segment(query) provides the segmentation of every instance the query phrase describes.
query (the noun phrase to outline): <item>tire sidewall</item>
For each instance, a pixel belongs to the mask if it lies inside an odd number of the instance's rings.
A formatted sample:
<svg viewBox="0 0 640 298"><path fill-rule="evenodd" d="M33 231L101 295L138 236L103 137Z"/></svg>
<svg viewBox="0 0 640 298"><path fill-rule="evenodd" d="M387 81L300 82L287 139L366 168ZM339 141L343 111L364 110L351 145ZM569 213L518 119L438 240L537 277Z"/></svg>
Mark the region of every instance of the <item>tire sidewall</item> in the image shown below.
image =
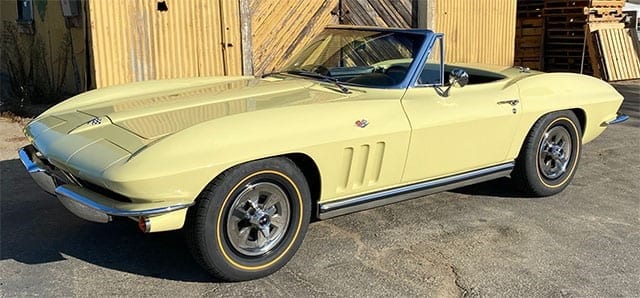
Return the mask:
<svg viewBox="0 0 640 298"><path fill-rule="evenodd" d="M276 271L289 261L300 245L305 235L310 216L310 196L308 186L301 172L291 161L284 159L289 162L275 162L271 158L248 163L232 169L225 178L225 182L213 189L213 199L206 210L204 232L204 242L206 250L204 254L206 264L215 267L216 271L224 273L231 280L243 280L252 279L268 275ZM263 255L252 257L245 256L235 250L228 240L226 224L228 214L234 201L243 190L246 185L262 181L274 182L285 191L290 207L290 218L287 232L277 245Z"/></svg>
<svg viewBox="0 0 640 298"><path fill-rule="evenodd" d="M570 111L552 113L545 115L537 124L532 132L533 139L529 146L525 151L525 173L531 189L536 193L543 196L552 195L560 192L569 184L573 177L577 168L580 158L582 141L581 138L582 134L580 125L575 115ZM539 156L543 139L546 132L557 126L562 126L569 134L572 142L571 151L571 155L566 172L556 179L549 179L545 177L541 171L539 163Z"/></svg>

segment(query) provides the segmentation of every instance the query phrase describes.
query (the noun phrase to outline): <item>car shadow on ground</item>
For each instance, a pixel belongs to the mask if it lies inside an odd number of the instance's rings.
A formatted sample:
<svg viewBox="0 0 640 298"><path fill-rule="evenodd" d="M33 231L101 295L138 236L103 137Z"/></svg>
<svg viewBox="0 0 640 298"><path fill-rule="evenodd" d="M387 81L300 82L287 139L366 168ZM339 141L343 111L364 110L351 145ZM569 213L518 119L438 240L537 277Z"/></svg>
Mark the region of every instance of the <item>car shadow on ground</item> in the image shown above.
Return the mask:
<svg viewBox="0 0 640 298"><path fill-rule="evenodd" d="M65 209L55 198L39 189L24 170L19 159L0 161L2 173L0 192L0 260L10 259L22 263L31 265L62 261L72 257L100 267L146 276L179 281L200 282L217 282L193 260L187 247L182 231L146 234L140 233L134 221L127 219L117 219L108 224L103 224L88 222L78 218ZM518 192L513 189L508 178L457 189L452 192L474 195L485 195L501 197L518 197Z"/></svg>
<svg viewBox="0 0 640 298"><path fill-rule="evenodd" d="M216 282L191 257L182 232L178 231L160 233L144 234L139 231L135 222L128 219L118 219L108 224L91 223L78 218L63 207L56 198L41 191L26 173L20 161L16 159L0 161L1 176L0 195L0 260L11 259L21 263L33 265L61 261L72 257L102 267L147 276L179 281L202 282Z"/></svg>
<svg viewBox="0 0 640 298"><path fill-rule="evenodd" d="M493 180L471 185L449 191L454 193L478 196L487 196L505 198L533 198L516 188L511 178L504 177Z"/></svg>

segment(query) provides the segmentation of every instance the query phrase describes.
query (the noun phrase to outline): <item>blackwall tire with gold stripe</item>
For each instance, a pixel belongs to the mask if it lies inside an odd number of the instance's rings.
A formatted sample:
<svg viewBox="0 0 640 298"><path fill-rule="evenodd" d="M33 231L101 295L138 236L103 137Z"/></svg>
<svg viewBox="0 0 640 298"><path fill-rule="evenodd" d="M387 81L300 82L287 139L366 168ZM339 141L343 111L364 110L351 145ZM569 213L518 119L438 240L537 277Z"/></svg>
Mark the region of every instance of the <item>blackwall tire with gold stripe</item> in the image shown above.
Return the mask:
<svg viewBox="0 0 640 298"><path fill-rule="evenodd" d="M573 111L560 111L547 114L540 118L534 125L526 138L516 161L516 166L511 175L517 187L530 196L542 197L557 194L567 187L572 180L578 165L582 149L582 131L580 123Z"/></svg>
<svg viewBox="0 0 640 298"><path fill-rule="evenodd" d="M301 170L290 159L279 157L249 162L229 169L212 181L199 196L195 205L188 212L185 230L189 246L196 261L216 278L227 281L240 281L260 278L277 271L291 259L303 241L311 215L311 203L309 187Z"/></svg>

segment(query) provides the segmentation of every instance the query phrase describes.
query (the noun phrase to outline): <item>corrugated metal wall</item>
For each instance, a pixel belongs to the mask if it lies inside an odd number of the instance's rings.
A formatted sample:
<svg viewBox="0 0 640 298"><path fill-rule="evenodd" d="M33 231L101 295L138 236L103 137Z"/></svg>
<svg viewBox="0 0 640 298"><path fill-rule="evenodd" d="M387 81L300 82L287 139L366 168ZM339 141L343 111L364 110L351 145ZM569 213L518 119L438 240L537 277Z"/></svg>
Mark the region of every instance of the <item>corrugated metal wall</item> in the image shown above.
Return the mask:
<svg viewBox="0 0 640 298"><path fill-rule="evenodd" d="M238 2L226 0L212 1L191 0L167 1L168 11L157 11L157 1L141 0L90 0L91 35L96 87L101 87L143 80L216 75L240 75L242 67L241 45Z"/></svg>
<svg viewBox="0 0 640 298"><path fill-rule="evenodd" d="M254 74L258 75L268 72L281 65L298 50L319 33L326 25L337 22L337 18L330 13L337 7L338 0L312 1L288 0L253 0L250 4L252 19L252 37Z"/></svg>
<svg viewBox="0 0 640 298"><path fill-rule="evenodd" d="M446 53L446 62L451 63L475 63L501 65L509 66L513 64L514 54L516 15L516 0L436 0L434 18L436 31L445 33Z"/></svg>
<svg viewBox="0 0 640 298"><path fill-rule="evenodd" d="M389 27L408 28L415 27L417 22L417 14L413 13L416 0L342 0L343 24L361 25L374 26Z"/></svg>

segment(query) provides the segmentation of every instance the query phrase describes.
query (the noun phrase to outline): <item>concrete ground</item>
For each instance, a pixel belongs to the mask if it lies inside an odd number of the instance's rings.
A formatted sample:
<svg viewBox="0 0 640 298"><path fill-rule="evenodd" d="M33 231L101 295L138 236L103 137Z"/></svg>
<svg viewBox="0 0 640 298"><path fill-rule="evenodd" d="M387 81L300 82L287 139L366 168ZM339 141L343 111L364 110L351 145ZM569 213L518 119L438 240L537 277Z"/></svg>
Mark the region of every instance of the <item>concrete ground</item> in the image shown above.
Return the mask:
<svg viewBox="0 0 640 298"><path fill-rule="evenodd" d="M214 281L191 259L180 231L155 234L141 234L132 220L120 220L107 225L85 222L69 213L52 197L39 190L26 173L15 152L26 141L21 134L21 124L0 119L0 163L1 167L0 210L0 295L9 297L31 295L62 296L78 295L185 296L468 296L639 296L640 290L640 82L616 85L625 95L624 111L632 117L630 121L610 128L598 139L586 145L574 181L563 193L549 198L533 199L522 197L503 179L312 224L301 248L291 262L280 271L264 279L240 283L222 283Z"/></svg>

